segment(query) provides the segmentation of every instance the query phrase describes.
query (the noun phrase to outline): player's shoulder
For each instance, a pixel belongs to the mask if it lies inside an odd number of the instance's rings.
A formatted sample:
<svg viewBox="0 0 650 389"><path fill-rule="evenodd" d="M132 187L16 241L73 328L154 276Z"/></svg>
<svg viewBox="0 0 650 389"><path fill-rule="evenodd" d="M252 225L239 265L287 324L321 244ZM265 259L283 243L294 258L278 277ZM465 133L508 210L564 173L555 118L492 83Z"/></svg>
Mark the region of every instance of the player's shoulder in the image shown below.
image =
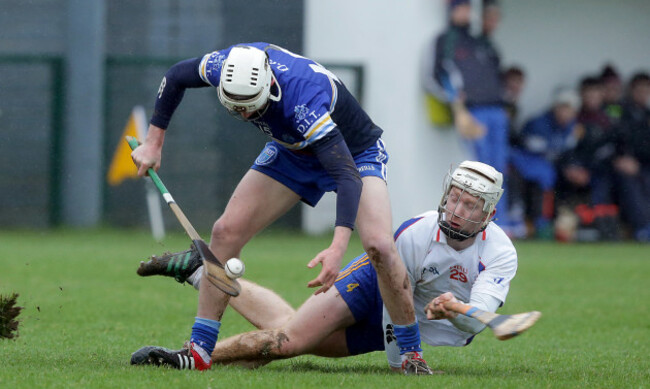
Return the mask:
<svg viewBox="0 0 650 389"><path fill-rule="evenodd" d="M438 215L437 211L431 210L418 215L411 218L403 222L396 231L394 235L394 239L397 240L398 237L404 234L410 235L425 232L430 233L437 224Z"/></svg>
<svg viewBox="0 0 650 389"><path fill-rule="evenodd" d="M515 247L512 241L503 230L503 229L493 222L490 222L485 230L476 237L483 244L485 257L502 258L513 258L516 260L517 255Z"/></svg>
<svg viewBox="0 0 650 389"><path fill-rule="evenodd" d="M482 234L482 237L480 234L479 236L482 240L498 244L514 247L512 241L505 232L499 225L494 222L490 222L487 227Z"/></svg>

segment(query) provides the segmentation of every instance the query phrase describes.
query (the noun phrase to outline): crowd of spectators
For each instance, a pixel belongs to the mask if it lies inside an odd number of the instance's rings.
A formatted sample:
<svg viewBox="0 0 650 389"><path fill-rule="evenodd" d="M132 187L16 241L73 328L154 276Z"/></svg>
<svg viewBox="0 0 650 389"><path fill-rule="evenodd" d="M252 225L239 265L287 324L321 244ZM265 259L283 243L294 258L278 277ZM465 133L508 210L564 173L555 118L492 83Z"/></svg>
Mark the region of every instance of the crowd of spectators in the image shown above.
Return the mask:
<svg viewBox="0 0 650 389"><path fill-rule="evenodd" d="M533 117L521 118L518 104L526 79L525 71L516 65L503 69L498 52L491 40L501 18L498 0L483 0L480 4L480 29L473 33L470 17L475 2L467 0L448 0L449 26L433 40L424 70L423 84L430 102L429 116L435 125L443 125L447 117L439 107L463 105L482 130L479 136L469 136L454 122L473 159L490 164L504 173L507 190L497 211L496 222L513 238L532 238L585 241L631 239L650 243L650 155L650 75L641 71L625 80L612 65L606 65L595 74L585 76L574 85L557 88L547 108Z"/></svg>
<svg viewBox="0 0 650 389"><path fill-rule="evenodd" d="M584 76L575 88L558 88L548 109L537 116L528 119L519 127L512 125L510 140L510 163L511 219L526 224L525 233L519 237L552 238L569 241L616 240L629 238L644 242L650 242L650 169L650 75L644 72L635 73L625 81L612 65L606 65L599 74ZM516 106L516 102L506 100L506 104Z"/></svg>

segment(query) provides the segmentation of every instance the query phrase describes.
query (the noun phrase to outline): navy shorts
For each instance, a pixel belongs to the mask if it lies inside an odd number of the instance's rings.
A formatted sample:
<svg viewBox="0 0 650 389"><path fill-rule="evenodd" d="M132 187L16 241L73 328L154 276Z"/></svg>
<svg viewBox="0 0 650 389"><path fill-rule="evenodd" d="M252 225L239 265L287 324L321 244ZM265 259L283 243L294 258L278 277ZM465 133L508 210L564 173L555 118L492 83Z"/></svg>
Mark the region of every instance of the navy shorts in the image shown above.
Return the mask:
<svg viewBox="0 0 650 389"><path fill-rule="evenodd" d="M323 167L315 155L287 149L276 142L272 141L267 143L251 168L267 175L286 186L299 195L305 203L311 206L315 206L325 193L336 189L336 183ZM380 138L375 144L359 154L353 157L361 177L376 176L386 181L386 164L389 157L385 150L383 142Z"/></svg>
<svg viewBox="0 0 650 389"><path fill-rule="evenodd" d="M353 314L356 323L346 329L346 339L348 350L351 355L356 355L376 351L384 350L382 322L383 303L377 282L377 275L365 252L353 260L340 272L335 282L335 286Z"/></svg>

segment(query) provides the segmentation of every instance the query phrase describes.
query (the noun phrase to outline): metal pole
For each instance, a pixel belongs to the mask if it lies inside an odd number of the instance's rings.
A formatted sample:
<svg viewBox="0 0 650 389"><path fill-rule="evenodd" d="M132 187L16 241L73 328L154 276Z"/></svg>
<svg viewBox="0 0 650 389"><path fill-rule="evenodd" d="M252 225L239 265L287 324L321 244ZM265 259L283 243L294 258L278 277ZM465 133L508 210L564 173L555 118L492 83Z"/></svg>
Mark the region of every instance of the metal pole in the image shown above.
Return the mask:
<svg viewBox="0 0 650 389"><path fill-rule="evenodd" d="M66 102L63 138L63 173L61 179L62 221L66 224L79 227L96 225L101 220L103 178L103 135L104 131L103 106L103 91L105 48L106 0L67 0L67 41L65 78L67 82L65 88Z"/></svg>

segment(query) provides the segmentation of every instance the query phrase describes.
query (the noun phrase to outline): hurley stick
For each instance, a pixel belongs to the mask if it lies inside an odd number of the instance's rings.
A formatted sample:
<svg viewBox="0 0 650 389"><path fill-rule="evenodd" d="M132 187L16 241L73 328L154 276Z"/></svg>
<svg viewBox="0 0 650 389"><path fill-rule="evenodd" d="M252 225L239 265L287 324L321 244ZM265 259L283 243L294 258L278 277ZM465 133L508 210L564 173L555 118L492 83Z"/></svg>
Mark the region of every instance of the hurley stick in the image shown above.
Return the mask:
<svg viewBox="0 0 650 389"><path fill-rule="evenodd" d="M541 316L541 312L534 311L510 315L501 315L494 313L484 311L470 305L457 302L448 302L444 302L445 309L451 311L473 318L488 326L499 340L506 340L516 336L522 333L534 325L534 324Z"/></svg>
<svg viewBox="0 0 650 389"><path fill-rule="evenodd" d="M147 171L150 177L166 202L192 241L195 247L203 260L204 269L204 273L209 281L222 291L231 296L238 296L241 290L240 284L235 280L229 278L226 274L222 263L216 258L207 245L201 238L188 219L184 214L169 192L156 172L151 167ZM130 136L126 136L126 140L131 148L133 150L139 146L138 140Z"/></svg>

